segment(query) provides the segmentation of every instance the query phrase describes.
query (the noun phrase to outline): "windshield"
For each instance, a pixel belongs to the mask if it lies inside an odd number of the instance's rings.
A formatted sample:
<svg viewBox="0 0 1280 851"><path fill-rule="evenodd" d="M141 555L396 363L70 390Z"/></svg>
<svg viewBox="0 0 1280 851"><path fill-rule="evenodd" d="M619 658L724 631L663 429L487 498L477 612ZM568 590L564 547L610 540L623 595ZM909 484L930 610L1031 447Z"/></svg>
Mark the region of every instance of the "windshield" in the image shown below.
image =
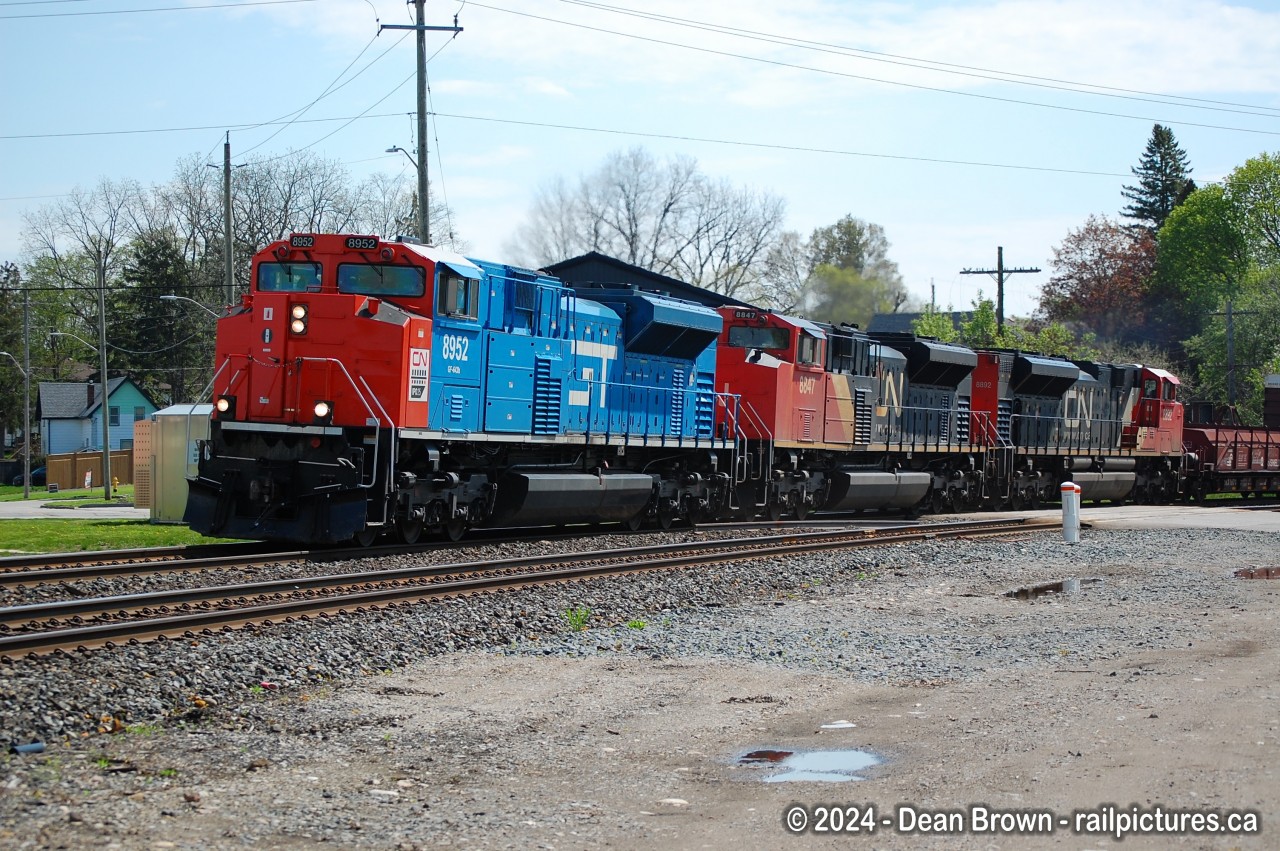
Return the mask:
<svg viewBox="0 0 1280 851"><path fill-rule="evenodd" d="M367 264L343 264L338 266L337 283L339 292L349 294L420 297L425 293L425 275L422 269L410 266Z"/></svg>
<svg viewBox="0 0 1280 851"><path fill-rule="evenodd" d="M259 264L257 279L257 290L267 292L318 292L321 288L321 268L319 263L304 262L286 263L264 263Z"/></svg>
<svg viewBox="0 0 1280 851"><path fill-rule="evenodd" d="M728 346L746 348L773 349L785 349L789 347L790 341L790 333L788 329L756 326L731 326L728 332Z"/></svg>

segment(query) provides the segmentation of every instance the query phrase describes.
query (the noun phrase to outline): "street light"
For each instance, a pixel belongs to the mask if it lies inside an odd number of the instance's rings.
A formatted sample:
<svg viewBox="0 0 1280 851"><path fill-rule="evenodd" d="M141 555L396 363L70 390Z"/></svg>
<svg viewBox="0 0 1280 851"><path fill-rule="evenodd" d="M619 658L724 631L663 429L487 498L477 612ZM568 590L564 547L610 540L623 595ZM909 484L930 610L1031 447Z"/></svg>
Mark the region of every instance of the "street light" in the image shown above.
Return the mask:
<svg viewBox="0 0 1280 851"><path fill-rule="evenodd" d="M15 356L6 351L0 351L0 355L6 356L12 360L24 379L24 428L23 435L25 443L24 460L24 500L30 498L31 474L31 451L32 443L30 421L30 376Z"/></svg>
<svg viewBox="0 0 1280 851"><path fill-rule="evenodd" d="M109 502L112 495L109 410L108 384L105 332L100 324L100 346L95 346L74 334L67 332L51 332L51 336L60 336L71 337L91 349L96 349L100 352L101 367L100 372L102 390L100 403L103 427L102 468L104 496L104 500Z"/></svg>
<svg viewBox="0 0 1280 851"><path fill-rule="evenodd" d="M166 294L158 296L160 300L175 301L185 301L196 305L216 318L221 318L222 314L213 310L201 303L191 298L174 294Z"/></svg>
<svg viewBox="0 0 1280 851"><path fill-rule="evenodd" d="M397 146L388 147L385 152L388 153L400 152L406 156L417 171L418 167L417 162L409 152L401 147Z"/></svg>
<svg viewBox="0 0 1280 851"><path fill-rule="evenodd" d="M419 162L408 151L398 146L393 146L386 149L386 153L400 152L405 155L412 165L417 173L419 186L417 195L418 207L418 238L425 245L430 245L430 234L427 208L429 201L426 193L427 181L424 171L426 164L425 160L420 167Z"/></svg>

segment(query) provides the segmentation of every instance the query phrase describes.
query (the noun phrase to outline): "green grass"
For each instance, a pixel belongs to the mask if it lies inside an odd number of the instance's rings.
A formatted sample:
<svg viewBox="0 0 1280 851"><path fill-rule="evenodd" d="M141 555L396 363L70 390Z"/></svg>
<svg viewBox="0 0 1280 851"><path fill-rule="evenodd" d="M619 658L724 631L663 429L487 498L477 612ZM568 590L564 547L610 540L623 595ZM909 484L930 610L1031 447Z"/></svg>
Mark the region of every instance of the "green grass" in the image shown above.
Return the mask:
<svg viewBox="0 0 1280 851"><path fill-rule="evenodd" d="M154 525L146 520L100 519L9 519L0 523L0 555L35 552L69 552L193 545L220 542L224 539L204 537L181 525ZM79 514L70 510L67 514Z"/></svg>
<svg viewBox="0 0 1280 851"><path fill-rule="evenodd" d="M567 608L562 614L563 617L572 631L585 631L588 627L591 616L590 608L583 606Z"/></svg>
<svg viewBox="0 0 1280 851"><path fill-rule="evenodd" d="M103 502L102 488L60 490L55 493L49 493L44 486L32 486L30 501L34 502L47 503ZM23 486L0 485L0 502L23 501ZM121 486L113 491L113 502L132 504L134 497L134 486L130 484Z"/></svg>

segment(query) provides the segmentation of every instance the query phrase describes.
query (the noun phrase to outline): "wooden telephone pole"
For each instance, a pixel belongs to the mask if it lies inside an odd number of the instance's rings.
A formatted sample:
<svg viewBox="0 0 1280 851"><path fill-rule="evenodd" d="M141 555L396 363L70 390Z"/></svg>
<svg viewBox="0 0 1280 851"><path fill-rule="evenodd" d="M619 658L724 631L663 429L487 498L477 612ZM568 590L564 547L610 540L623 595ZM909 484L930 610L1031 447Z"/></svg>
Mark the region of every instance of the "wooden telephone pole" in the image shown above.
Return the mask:
<svg viewBox="0 0 1280 851"><path fill-rule="evenodd" d="M382 25L381 29L416 30L417 81L417 155L419 218L419 238L423 244L430 244L428 162L426 117L427 113L426 94L426 57L425 34L429 31L442 31L456 34L462 32L463 28L457 26L456 14L453 26L428 26L424 24L424 0L412 0L416 11L415 25Z"/></svg>
<svg viewBox="0 0 1280 851"><path fill-rule="evenodd" d="M1003 257L1003 248L998 246L997 263L996 269L963 269L960 274L987 274L993 276L997 283L997 305L996 309L998 329L1003 329L1004 323L1004 285L1008 276L1020 273L1037 273L1041 271L1039 268L1029 267L1005 268Z"/></svg>

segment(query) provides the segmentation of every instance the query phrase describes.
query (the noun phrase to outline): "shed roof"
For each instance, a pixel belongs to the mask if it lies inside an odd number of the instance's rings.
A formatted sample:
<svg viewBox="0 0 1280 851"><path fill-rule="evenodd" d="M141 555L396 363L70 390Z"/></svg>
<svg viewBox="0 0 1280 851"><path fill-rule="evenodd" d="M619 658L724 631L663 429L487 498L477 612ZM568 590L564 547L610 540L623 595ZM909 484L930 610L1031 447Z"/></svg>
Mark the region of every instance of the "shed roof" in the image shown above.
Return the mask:
<svg viewBox="0 0 1280 851"><path fill-rule="evenodd" d="M570 285L586 286L594 284L623 284L636 286L641 289L693 302L714 308L726 305L752 306L745 302L620 260L592 250L586 254L546 266L545 271L558 277Z"/></svg>

